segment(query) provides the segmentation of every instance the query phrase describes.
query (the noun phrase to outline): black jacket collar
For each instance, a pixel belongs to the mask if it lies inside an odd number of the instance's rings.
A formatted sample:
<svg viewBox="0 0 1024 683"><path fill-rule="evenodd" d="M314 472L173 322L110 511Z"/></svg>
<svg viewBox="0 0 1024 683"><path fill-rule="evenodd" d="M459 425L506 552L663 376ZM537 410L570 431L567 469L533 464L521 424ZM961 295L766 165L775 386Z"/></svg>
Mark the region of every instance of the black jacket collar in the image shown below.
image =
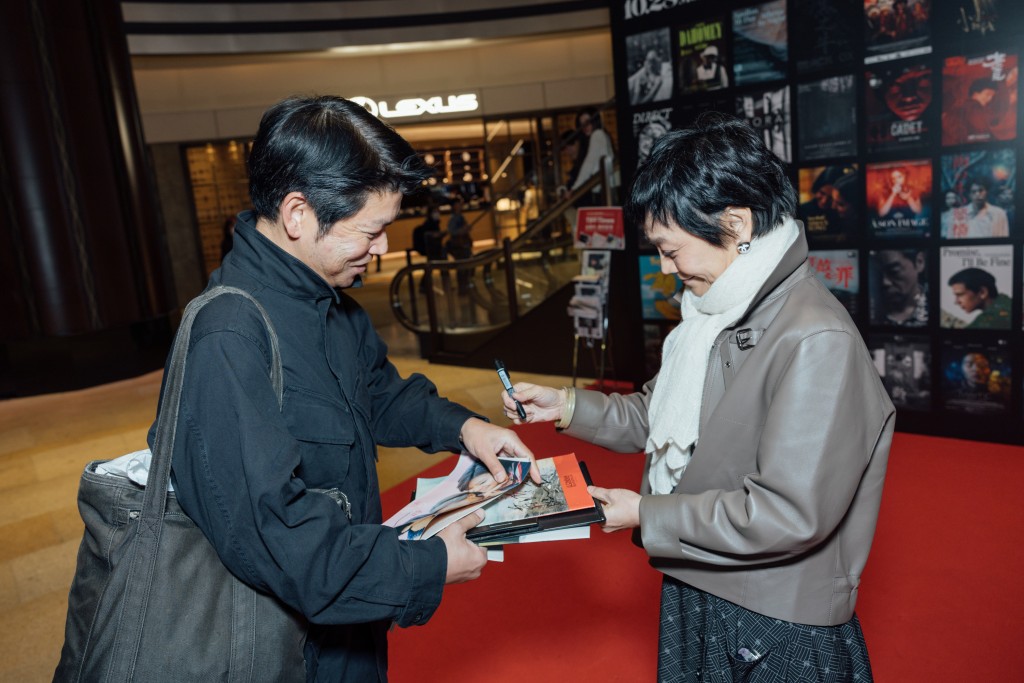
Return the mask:
<svg viewBox="0 0 1024 683"><path fill-rule="evenodd" d="M320 276L305 264L285 251L256 229L256 217L253 211L245 211L238 215L232 249L229 255L231 266L236 267L266 286L293 298L318 300L331 297L336 304L340 300L338 292Z"/></svg>

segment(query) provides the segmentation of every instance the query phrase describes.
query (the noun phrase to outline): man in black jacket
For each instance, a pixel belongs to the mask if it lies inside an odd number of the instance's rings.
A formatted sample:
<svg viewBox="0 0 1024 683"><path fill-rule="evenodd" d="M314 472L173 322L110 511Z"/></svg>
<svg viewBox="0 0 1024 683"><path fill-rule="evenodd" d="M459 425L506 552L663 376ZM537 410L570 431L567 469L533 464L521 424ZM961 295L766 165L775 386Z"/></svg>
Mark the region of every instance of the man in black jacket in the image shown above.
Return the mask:
<svg viewBox="0 0 1024 683"><path fill-rule="evenodd" d="M256 309L240 297L219 297L200 312L193 327L173 458L173 481L181 506L205 533L230 571L248 584L272 594L303 615L310 624L304 655L308 681L383 681L387 675L386 629L393 623L403 626L426 623L438 606L444 584L476 579L486 562L485 551L466 540L465 533L480 520L474 514L426 541L399 541L395 530L383 525L376 468L376 445L415 446L430 452L463 448L479 458L498 479L505 479L497 454L533 457L514 432L493 425L437 395L434 385L420 374L401 379L364 310L341 290L358 284L370 261L388 250L386 228L397 216L403 195L419 188L430 172L400 136L354 103L336 97L288 98L265 112L249 158L251 210L238 216L233 249L209 284L234 286L250 292L267 311L278 336L284 375L284 400L281 409L269 379L270 356L267 332Z"/></svg>

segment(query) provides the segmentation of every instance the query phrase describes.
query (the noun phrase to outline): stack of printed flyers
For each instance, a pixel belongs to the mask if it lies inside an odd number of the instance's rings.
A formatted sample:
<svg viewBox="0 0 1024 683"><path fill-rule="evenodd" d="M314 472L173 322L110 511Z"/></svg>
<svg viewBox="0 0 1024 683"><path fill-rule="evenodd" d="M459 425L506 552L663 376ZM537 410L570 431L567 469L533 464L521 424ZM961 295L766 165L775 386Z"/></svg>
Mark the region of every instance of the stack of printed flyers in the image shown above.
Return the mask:
<svg viewBox="0 0 1024 683"><path fill-rule="evenodd" d="M512 543L589 538L589 524L605 520L600 504L587 491L590 480L584 463L578 462L574 453L537 460L542 482L536 486L528 476L530 463L528 459L499 458L509 478L499 485L483 463L463 452L449 476L432 479L418 479L414 500L384 523L399 530L402 540L427 539L455 521L481 508L486 512L483 521L467 533L467 539L485 547Z"/></svg>

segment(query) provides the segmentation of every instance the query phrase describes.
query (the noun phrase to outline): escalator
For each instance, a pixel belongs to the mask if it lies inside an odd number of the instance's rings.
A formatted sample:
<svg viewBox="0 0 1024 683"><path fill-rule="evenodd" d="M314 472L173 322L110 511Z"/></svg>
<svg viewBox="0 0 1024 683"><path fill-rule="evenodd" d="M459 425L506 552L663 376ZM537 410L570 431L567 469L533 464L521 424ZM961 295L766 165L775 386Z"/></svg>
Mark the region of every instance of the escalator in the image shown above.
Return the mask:
<svg viewBox="0 0 1024 683"><path fill-rule="evenodd" d="M611 204L612 164L604 163L603 170L549 208L514 238L505 238L501 245L474 254L471 258L459 260L431 260L411 264L398 271L390 284L389 301L399 323L418 336L421 356L435 362L489 368L495 357L503 357L514 368L542 373L567 374L573 343L571 322L565 310L572 293L572 278L580 273L579 254L573 246L572 221L576 203L596 189L602 193L605 204Z"/></svg>

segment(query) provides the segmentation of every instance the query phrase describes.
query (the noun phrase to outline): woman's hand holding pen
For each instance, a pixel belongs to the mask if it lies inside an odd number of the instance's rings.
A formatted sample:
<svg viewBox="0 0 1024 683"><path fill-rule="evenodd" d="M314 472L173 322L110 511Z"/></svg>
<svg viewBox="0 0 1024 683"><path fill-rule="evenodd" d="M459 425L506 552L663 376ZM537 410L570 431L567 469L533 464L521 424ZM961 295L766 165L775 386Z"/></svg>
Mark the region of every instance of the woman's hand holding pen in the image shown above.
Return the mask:
<svg viewBox="0 0 1024 683"><path fill-rule="evenodd" d="M522 382L513 385L514 391L514 398L504 391L501 392L505 415L517 424L532 422L557 421L561 417L566 401L566 390ZM521 420L517 413L516 402L517 399L526 411L526 418Z"/></svg>

